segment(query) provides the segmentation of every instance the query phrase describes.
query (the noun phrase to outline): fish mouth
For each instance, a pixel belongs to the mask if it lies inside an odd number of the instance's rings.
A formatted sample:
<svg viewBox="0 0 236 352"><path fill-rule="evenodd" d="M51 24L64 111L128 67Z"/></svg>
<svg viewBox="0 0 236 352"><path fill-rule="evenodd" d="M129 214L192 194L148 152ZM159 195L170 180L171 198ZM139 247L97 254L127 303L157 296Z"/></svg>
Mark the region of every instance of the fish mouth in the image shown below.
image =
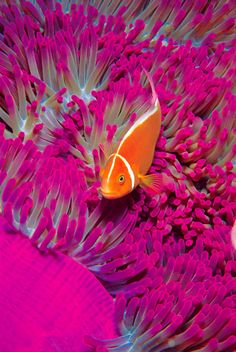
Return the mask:
<svg viewBox="0 0 236 352"><path fill-rule="evenodd" d="M109 199L116 199L121 197L123 196L118 194L107 192L105 192L105 191L101 189L102 190L100 190L104 198Z"/></svg>

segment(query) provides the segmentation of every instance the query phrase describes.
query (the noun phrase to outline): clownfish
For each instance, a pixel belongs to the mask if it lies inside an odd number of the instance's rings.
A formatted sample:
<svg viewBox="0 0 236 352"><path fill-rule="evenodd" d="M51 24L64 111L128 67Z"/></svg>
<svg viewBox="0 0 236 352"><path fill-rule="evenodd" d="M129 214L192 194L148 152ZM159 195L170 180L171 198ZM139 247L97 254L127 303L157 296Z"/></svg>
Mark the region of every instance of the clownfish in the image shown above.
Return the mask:
<svg viewBox="0 0 236 352"><path fill-rule="evenodd" d="M156 193L161 193L162 190L163 178L162 174L152 174L146 175L152 163L154 155L156 142L159 136L161 125L161 110L160 105L154 86L153 82L148 72L144 71L152 88L152 105L149 110L139 118L127 132L121 140L115 153L111 154L107 160L104 168L100 170L101 188L101 192L104 198L111 199L115 199L120 198L130 193L139 185L142 187L150 189Z"/></svg>

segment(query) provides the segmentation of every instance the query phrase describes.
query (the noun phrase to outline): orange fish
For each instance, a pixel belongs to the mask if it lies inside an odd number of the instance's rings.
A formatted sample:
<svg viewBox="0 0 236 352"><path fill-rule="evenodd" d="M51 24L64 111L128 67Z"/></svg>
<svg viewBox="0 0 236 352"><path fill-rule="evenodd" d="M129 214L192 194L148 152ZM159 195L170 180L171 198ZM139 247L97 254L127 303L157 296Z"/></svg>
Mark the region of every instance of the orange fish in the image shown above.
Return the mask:
<svg viewBox="0 0 236 352"><path fill-rule="evenodd" d="M138 185L145 188L150 188L156 193L160 193L162 189L163 177L161 174L154 174L146 175L152 163L155 150L155 146L160 133L161 123L161 110L158 98L154 86L153 82L149 74L144 70L148 78L152 91L152 107L138 119L121 140L115 153L111 154L107 160L105 166L100 172L101 184L101 192L104 197L110 199L114 199L122 197L133 191Z"/></svg>
<svg viewBox="0 0 236 352"><path fill-rule="evenodd" d="M236 250L236 219L235 221L231 231L231 238L232 244L235 250Z"/></svg>

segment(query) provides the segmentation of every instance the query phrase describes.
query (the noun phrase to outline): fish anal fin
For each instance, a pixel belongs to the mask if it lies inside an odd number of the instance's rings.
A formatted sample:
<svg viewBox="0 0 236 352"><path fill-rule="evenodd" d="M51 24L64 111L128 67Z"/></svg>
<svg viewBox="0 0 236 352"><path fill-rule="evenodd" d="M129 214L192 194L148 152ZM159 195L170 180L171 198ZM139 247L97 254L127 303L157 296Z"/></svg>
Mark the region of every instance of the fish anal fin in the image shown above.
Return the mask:
<svg viewBox="0 0 236 352"><path fill-rule="evenodd" d="M99 174L100 178L102 178L104 174L104 167L101 167L100 169L100 173Z"/></svg>
<svg viewBox="0 0 236 352"><path fill-rule="evenodd" d="M157 174L151 174L143 176L139 176L140 180L140 186L146 190L152 191L157 194L159 194L163 192L164 188L164 179L163 174L159 174L161 173Z"/></svg>
<svg viewBox="0 0 236 352"><path fill-rule="evenodd" d="M106 141L104 142L106 143L100 144L99 143L99 147L103 154L106 160L110 157L111 154L115 153L116 149L117 151L118 143L116 142L110 142L110 143Z"/></svg>

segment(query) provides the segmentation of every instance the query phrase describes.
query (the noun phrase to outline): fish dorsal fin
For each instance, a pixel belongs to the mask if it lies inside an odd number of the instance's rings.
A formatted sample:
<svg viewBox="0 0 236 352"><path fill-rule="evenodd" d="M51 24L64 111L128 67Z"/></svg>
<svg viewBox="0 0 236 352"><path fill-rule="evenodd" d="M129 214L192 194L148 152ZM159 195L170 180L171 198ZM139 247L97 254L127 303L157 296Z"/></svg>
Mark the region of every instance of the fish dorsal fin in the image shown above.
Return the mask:
<svg viewBox="0 0 236 352"><path fill-rule="evenodd" d="M151 76L149 72L145 71L147 70L143 68L144 71L147 77L151 87L152 93L152 104L150 108L143 114L139 117L125 134L121 140L119 145L117 151L119 154L119 150L122 146L126 140L135 130L138 127L145 122L148 118L154 114L159 110L160 110L160 105L159 100L157 96L157 94L155 90L154 83Z"/></svg>
<svg viewBox="0 0 236 352"><path fill-rule="evenodd" d="M147 77L149 83L151 87L152 95L152 99L151 101L153 106L158 107L159 103L159 100L155 89L153 80L149 72L143 67L144 68L142 68Z"/></svg>

